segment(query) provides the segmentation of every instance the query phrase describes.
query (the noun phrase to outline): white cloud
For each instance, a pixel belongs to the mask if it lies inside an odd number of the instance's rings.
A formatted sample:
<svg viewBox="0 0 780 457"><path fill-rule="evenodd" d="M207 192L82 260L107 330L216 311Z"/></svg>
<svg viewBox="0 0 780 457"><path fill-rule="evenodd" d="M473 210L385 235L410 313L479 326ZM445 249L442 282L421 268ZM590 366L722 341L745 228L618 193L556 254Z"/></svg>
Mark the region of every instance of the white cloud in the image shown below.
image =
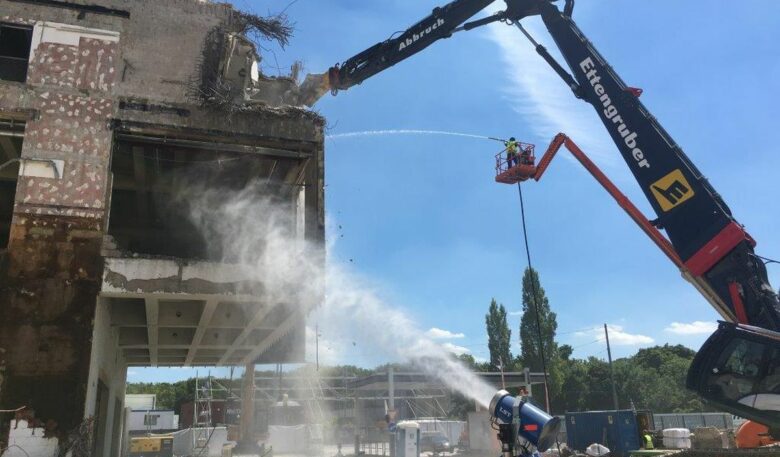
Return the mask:
<svg viewBox="0 0 780 457"><path fill-rule="evenodd" d="M508 315L511 316L521 316L523 315L523 311L521 310L517 311L512 311L508 312Z"/></svg>
<svg viewBox="0 0 780 457"><path fill-rule="evenodd" d="M637 334L632 334L625 331L619 326L608 325L610 342L611 345L620 346L626 346L645 345L654 343L654 339L648 336Z"/></svg>
<svg viewBox="0 0 780 457"><path fill-rule="evenodd" d="M448 342L444 342L441 346L448 351L453 353L457 355L466 354L470 353L471 352L468 348L461 346L456 345Z"/></svg>
<svg viewBox="0 0 780 457"><path fill-rule="evenodd" d="M612 166L618 163L619 156L615 151L615 147L593 109L589 104L575 98L570 89L536 52L533 46L516 27L499 24L487 27L487 37L498 45L510 85L504 89L507 98L517 113L529 123L536 138L524 140L532 142L542 139L551 140L553 136L559 132L564 132L574 140L592 158L600 164ZM550 40L547 32L538 19L530 18L523 21L524 28L547 48L562 65L566 66L565 61L559 56L556 46ZM573 159L568 153L563 155L568 158Z"/></svg>
<svg viewBox="0 0 780 457"><path fill-rule="evenodd" d="M464 333L455 333L448 330L440 329L435 327L431 327L425 334L425 336L431 339L457 339L465 337Z"/></svg>
<svg viewBox="0 0 780 457"><path fill-rule="evenodd" d="M654 339L646 335L629 333L622 326L610 324L608 325L610 344L612 346L631 346L648 345L654 343ZM589 336L600 342L605 342L606 338L602 326L597 326L589 330L575 333L578 336Z"/></svg>
<svg viewBox="0 0 780 457"><path fill-rule="evenodd" d="M667 332L679 335L696 335L713 333L718 328L718 324L714 322L702 321L693 321L695 322L687 323L673 322L663 330Z"/></svg>

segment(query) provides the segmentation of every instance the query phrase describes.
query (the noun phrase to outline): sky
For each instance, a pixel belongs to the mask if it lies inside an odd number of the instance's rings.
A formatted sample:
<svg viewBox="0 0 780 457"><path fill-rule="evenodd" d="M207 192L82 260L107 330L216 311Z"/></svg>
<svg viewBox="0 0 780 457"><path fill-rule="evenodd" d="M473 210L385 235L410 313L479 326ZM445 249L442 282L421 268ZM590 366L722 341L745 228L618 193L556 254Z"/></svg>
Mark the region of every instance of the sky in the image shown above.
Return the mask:
<svg viewBox="0 0 780 457"><path fill-rule="evenodd" d="M494 183L494 155L502 149L499 143L461 136L427 135L394 135L338 136L346 133L396 129L435 130L505 138L512 135L543 152L556 132L566 132L645 213L651 215L649 206L591 106L576 100L515 27L498 24L454 35L334 98L328 94L314 108L327 118L326 163L326 207L331 261L346 264L373 282L387 301L409 313L429 335L457 352L467 352L482 360L488 357L484 317L492 297L506 306L516 354L521 304L521 275L526 266L517 187ZM581 0L575 5L574 20L627 84L644 89L642 100L727 202L734 214L758 242L757 254L780 258L780 238L775 235L780 203L776 186L780 160L773 142L780 86L780 3L772 0L749 0L727 9L719 0ZM558 341L574 346L574 357L606 357L602 324L609 324L613 357L627 357L643 347L668 343L698 348L714 328L718 315L579 164L562 151L540 182L523 184L531 258L558 322ZM317 73L414 24L445 2L426 0L360 1L356 0L236 0L235 6L262 14L286 12L295 24L295 35L286 49L263 42L263 72L284 75L294 61L302 61L306 72ZM337 335L322 334L321 361L369 366L384 362L355 344L347 353L327 349L344 346ZM129 381L178 379L191 375L192 370L130 369ZM522 22L552 52L555 47L537 17ZM776 289L780 283L780 267L769 265L770 279Z"/></svg>

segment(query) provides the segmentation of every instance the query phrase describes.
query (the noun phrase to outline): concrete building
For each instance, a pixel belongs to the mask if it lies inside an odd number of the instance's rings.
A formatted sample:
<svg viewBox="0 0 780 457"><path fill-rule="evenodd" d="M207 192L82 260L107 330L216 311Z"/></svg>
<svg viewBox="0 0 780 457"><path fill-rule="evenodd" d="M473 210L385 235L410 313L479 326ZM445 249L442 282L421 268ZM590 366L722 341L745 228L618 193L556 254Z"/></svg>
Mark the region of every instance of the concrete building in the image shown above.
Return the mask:
<svg viewBox="0 0 780 457"><path fill-rule="evenodd" d="M304 317L311 303L277 303L262 294L267 285L212 249L188 217L186 205L176 200L174 183L193 168L207 175L204 182L239 188L256 179L264 180L263 195L285 205L300 237L316 242L323 241L323 119L311 112L285 105L287 93L297 87L291 78L266 78L256 72L257 53L245 35L257 30L259 18L239 12L229 5L193 0L0 0L0 165L11 162L0 170L0 410L23 408L15 415L0 414L0 449L20 435L19 423L32 427L23 433L45 440L47 450L53 441L95 455L118 456L127 366L236 365L300 361L303 357Z"/></svg>

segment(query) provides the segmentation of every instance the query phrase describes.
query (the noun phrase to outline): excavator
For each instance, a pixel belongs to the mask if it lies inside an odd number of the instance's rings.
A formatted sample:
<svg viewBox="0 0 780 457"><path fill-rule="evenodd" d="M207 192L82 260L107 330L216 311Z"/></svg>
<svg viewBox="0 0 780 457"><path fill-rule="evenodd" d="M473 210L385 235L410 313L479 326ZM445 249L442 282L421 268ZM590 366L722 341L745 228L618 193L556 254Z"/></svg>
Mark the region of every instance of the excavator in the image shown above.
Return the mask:
<svg viewBox="0 0 780 457"><path fill-rule="evenodd" d="M736 219L719 194L640 100L641 90L627 85L572 20L575 0L565 0L562 9L556 5L557 0L457 0L433 9L431 14L401 33L373 46L320 74L307 76L298 94L302 103L310 106L329 91L334 95L361 83L372 76L418 53L435 42L457 33L498 22L515 27L528 39L537 52L571 90L574 97L592 105L619 150L657 217L649 221L636 211L627 211L676 264L684 277L697 289L722 317L719 327L706 341L691 364L685 384L713 406L764 426L773 439L780 439L780 301L768 281L764 258L755 254L756 242ZM522 19L539 15L568 67L567 71L521 24ZM546 154L538 166L526 164L498 170L498 182L515 183L542 173L552 155ZM564 136L558 135L548 153L564 144L573 152L580 149ZM504 2L506 8L493 14L480 13L496 1Z"/></svg>

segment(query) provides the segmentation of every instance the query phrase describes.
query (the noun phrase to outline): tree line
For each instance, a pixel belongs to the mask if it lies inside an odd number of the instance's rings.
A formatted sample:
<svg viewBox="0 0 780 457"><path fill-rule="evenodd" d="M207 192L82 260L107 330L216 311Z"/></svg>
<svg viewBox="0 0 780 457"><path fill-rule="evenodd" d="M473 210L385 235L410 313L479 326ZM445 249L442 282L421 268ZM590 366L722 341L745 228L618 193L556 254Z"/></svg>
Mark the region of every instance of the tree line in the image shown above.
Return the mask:
<svg viewBox="0 0 780 457"><path fill-rule="evenodd" d="M592 356L585 359L572 358L573 347L556 341L557 320L535 270L526 268L522 280L522 314L519 330L520 353L513 357L511 350L511 335L505 307L492 299L485 318L490 358L487 362L479 363L467 353L459 358L477 371L520 371L527 366L532 372L542 372L546 366L551 411L556 414L573 411L614 409L609 368L607 361ZM641 349L633 356L613 360L614 374L619 408L648 409L657 412L696 412L707 410L696 395L685 388L685 376L696 351L681 345L665 345ZM534 400L541 405L546 404L542 386L534 386Z"/></svg>

